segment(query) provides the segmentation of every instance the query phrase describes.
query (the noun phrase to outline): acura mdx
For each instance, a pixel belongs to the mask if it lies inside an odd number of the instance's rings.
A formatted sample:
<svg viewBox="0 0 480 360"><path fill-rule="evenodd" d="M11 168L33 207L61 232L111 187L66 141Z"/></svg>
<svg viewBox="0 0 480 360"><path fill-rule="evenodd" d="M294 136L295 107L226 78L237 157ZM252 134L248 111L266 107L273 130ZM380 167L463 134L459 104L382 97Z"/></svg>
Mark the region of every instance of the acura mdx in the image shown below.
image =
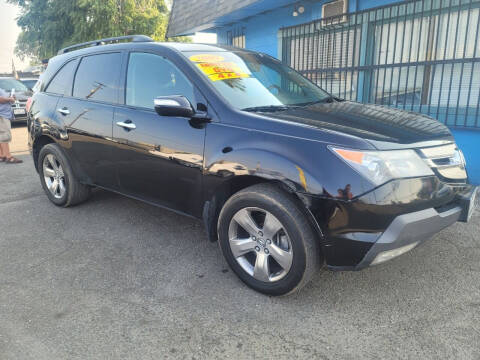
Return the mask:
<svg viewBox="0 0 480 360"><path fill-rule="evenodd" d="M322 265L334 270L357 270L389 260L412 249L444 228L458 221L467 222L474 209L476 188L469 184L464 158L447 127L428 116L376 105L366 105L334 97L289 67L265 54L225 46L177 43L156 43L144 35L94 41L63 49L49 64L36 87L28 117L29 143L35 166L46 194L55 205L66 207L85 202L94 187L112 191L203 220L208 238L218 242L226 261L243 282L257 291L272 295L288 294L301 288Z"/></svg>

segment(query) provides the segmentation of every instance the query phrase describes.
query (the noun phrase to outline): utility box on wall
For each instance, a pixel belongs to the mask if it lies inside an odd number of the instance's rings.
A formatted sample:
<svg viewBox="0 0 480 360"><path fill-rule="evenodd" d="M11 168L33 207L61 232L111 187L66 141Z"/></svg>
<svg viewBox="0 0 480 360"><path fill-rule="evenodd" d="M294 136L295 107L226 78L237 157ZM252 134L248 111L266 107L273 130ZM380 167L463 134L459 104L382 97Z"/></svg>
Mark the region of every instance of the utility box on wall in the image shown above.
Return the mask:
<svg viewBox="0 0 480 360"><path fill-rule="evenodd" d="M322 7L322 18L333 18L332 20L338 23L346 21L346 16L343 17L339 16L348 13L348 0L336 0L331 2L325 3ZM332 22L328 23L332 25Z"/></svg>

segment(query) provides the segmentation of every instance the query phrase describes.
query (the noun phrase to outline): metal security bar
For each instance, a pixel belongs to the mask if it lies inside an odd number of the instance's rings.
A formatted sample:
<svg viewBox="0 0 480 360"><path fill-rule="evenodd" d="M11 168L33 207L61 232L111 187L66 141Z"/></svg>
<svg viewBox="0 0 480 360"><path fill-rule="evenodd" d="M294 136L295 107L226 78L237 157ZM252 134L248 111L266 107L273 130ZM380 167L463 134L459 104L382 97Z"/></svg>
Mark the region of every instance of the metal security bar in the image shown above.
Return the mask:
<svg viewBox="0 0 480 360"><path fill-rule="evenodd" d="M245 48L245 29L246 28L242 27L240 28L236 28L231 31L227 31L227 44L230 45L241 48Z"/></svg>
<svg viewBox="0 0 480 360"><path fill-rule="evenodd" d="M411 0L387 6L321 19L308 23L281 29L282 61L291 66L332 94L348 100L379 104L427 114L450 126L480 128L480 0Z"/></svg>

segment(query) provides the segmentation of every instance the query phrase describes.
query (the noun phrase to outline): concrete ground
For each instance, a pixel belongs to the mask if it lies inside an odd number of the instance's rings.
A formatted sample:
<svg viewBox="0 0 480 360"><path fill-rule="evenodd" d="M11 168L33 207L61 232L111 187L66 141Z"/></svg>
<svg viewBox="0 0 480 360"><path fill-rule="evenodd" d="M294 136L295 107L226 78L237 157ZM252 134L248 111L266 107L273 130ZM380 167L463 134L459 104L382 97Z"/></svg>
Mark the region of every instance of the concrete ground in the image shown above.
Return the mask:
<svg viewBox="0 0 480 360"><path fill-rule="evenodd" d="M29 156L20 156L26 163L19 165L0 165L0 359L250 359L254 358L283 359L302 358L315 359L480 359L480 215L478 211L470 224L455 224L413 251L384 265L353 273L320 272L303 291L290 297L270 298L250 290L229 270L216 244L207 242L201 223L143 203L103 191L96 191L91 200L77 207L62 209L51 204L43 192Z"/></svg>
<svg viewBox="0 0 480 360"><path fill-rule="evenodd" d="M12 140L10 144L10 151L14 156L28 154L28 149L27 138L28 134L27 127L21 123L13 124L12 129Z"/></svg>

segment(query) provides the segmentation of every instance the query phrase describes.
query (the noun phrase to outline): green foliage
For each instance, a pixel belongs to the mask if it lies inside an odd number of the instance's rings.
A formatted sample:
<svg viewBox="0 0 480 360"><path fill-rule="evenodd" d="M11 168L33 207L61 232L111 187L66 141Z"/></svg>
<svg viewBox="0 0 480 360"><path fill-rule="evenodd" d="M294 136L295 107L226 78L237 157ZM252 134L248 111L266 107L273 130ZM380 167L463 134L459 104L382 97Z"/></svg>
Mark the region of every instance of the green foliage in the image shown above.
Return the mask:
<svg viewBox="0 0 480 360"><path fill-rule="evenodd" d="M16 53L21 57L29 56L38 59L48 58L56 54L59 49L73 44L108 37L137 34L145 34L158 41L165 41L165 37L169 14L164 0L7 0L21 7L21 16L16 20L22 31L17 40ZM172 41L190 41L190 38L167 39Z"/></svg>

